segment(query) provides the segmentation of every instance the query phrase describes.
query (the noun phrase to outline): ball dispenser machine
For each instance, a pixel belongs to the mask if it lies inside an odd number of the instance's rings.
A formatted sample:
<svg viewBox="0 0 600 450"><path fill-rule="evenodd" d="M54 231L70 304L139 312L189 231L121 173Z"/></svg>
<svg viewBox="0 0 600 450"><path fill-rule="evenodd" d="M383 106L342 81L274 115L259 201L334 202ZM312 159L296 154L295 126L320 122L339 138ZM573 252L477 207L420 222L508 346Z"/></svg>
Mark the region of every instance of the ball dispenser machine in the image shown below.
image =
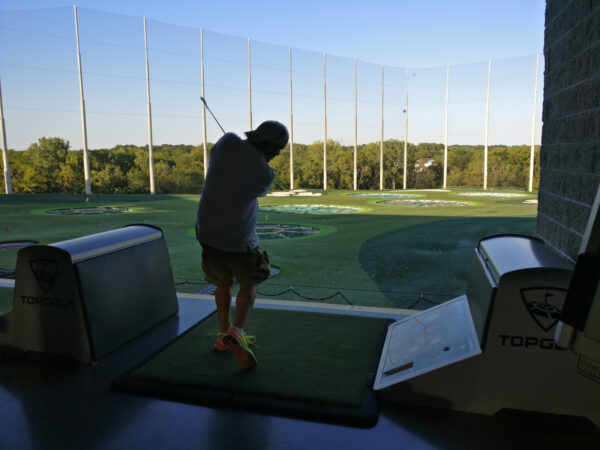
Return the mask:
<svg viewBox="0 0 600 450"><path fill-rule="evenodd" d="M482 239L474 251L469 274L466 294L398 321L389 326L373 388L384 390L386 399L396 402L492 415L502 409L531 411L584 417L600 427L600 191L599 187L575 267L541 240L534 237L519 235L498 235Z"/></svg>
<svg viewBox="0 0 600 450"><path fill-rule="evenodd" d="M147 225L133 225L118 229L47 245L35 245L21 249L18 254L13 302L14 308L0 317L0 346L31 352L71 356L83 363L91 363L172 315L178 312L178 305L166 243L161 229Z"/></svg>

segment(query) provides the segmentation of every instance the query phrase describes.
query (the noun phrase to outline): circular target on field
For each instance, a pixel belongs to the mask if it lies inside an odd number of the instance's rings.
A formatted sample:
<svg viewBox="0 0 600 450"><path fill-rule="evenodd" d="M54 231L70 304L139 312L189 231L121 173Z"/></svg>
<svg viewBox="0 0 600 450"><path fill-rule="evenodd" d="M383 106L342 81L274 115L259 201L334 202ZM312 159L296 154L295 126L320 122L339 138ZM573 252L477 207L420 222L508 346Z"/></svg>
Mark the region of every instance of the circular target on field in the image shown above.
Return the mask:
<svg viewBox="0 0 600 450"><path fill-rule="evenodd" d="M316 214L320 215L331 214L345 214L359 212L361 209L351 207L331 205L272 205L268 206L264 206L260 207L260 212L265 213L296 214Z"/></svg>
<svg viewBox="0 0 600 450"><path fill-rule="evenodd" d="M457 195L465 196L482 197L487 197L508 198L523 197L527 196L525 194L511 193L506 193L474 192L468 192L466 193L458 193Z"/></svg>
<svg viewBox="0 0 600 450"><path fill-rule="evenodd" d="M358 194L348 194L348 196L355 197L360 197L381 198L414 198L419 196L417 195L409 194L387 193L360 193Z"/></svg>
<svg viewBox="0 0 600 450"><path fill-rule="evenodd" d="M49 210L46 211L46 214L59 215L86 215L109 214L120 213L132 211L129 208L123 207L101 206L99 207L91 207L69 208Z"/></svg>
<svg viewBox="0 0 600 450"><path fill-rule="evenodd" d="M21 249L38 243L37 241L27 240L19 240L15 241L6 241L0 242L0 252L6 252L10 255L14 254L16 258L16 256L18 251ZM0 278L14 279L16 274L16 269L13 267L4 267L0 266Z"/></svg>
<svg viewBox="0 0 600 450"><path fill-rule="evenodd" d="M37 244L37 242L35 241L8 241L6 242L0 242L0 250L17 249L23 248L26 247Z"/></svg>
<svg viewBox="0 0 600 450"><path fill-rule="evenodd" d="M320 231L319 229L307 226L296 225L278 224L271 225L263 224L256 225L256 232L260 239L286 239L302 237L315 235Z"/></svg>
<svg viewBox="0 0 600 450"><path fill-rule="evenodd" d="M392 200L388 201L377 202L379 203L395 206L422 207L434 207L457 206L470 206L470 204L466 202L451 201L435 200Z"/></svg>

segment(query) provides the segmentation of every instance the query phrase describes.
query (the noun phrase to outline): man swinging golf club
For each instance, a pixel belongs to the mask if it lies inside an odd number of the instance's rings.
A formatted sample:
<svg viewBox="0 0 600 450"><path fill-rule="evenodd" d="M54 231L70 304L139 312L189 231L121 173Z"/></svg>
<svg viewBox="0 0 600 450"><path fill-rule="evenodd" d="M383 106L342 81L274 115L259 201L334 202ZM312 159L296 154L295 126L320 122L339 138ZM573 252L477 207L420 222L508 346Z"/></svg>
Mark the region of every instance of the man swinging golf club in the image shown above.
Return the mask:
<svg viewBox="0 0 600 450"><path fill-rule="evenodd" d="M258 363L251 346L255 343L255 337L246 334L244 330L256 297L256 285L268 279L270 271L268 256L260 247L255 230L258 211L258 198L267 194L275 178L275 172L268 164L288 142L289 136L286 126L276 121L265 121L256 130L245 132L247 139L243 140L234 133L225 133L212 148L209 165L197 211L196 236L203 248L202 265L206 281L216 286L215 297L220 330L217 335L215 347L217 351L232 351L243 368L252 368ZM239 291L236 298L236 313L232 324L230 312L234 278L239 282Z"/></svg>

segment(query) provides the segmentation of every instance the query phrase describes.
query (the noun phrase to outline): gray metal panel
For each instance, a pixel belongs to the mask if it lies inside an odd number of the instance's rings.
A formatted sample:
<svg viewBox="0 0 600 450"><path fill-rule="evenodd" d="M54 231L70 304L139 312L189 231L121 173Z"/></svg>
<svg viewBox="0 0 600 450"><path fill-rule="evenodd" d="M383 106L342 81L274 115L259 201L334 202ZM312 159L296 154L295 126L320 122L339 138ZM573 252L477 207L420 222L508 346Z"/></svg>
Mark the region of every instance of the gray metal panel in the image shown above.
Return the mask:
<svg viewBox="0 0 600 450"><path fill-rule="evenodd" d="M79 277L82 300L87 320L95 360L155 325L169 316L177 312L178 306L167 248L164 239L160 239L78 263L75 267Z"/></svg>
<svg viewBox="0 0 600 450"><path fill-rule="evenodd" d="M75 263L96 257L146 242L162 238L162 231L155 227L140 225L133 225L122 228L69 240L51 244L51 246L63 249L71 255L72 262Z"/></svg>
<svg viewBox="0 0 600 450"><path fill-rule="evenodd" d="M484 348L491 311L497 288L497 283L493 280L479 251L475 249L470 267L466 294L467 296L479 342L482 348Z"/></svg>
<svg viewBox="0 0 600 450"><path fill-rule="evenodd" d="M500 235L483 238L480 242L478 248L497 284L501 276L508 273L526 269L545 268L555 268L559 269L572 270L572 265L567 261L554 252L540 240L536 238L528 236L512 235Z"/></svg>

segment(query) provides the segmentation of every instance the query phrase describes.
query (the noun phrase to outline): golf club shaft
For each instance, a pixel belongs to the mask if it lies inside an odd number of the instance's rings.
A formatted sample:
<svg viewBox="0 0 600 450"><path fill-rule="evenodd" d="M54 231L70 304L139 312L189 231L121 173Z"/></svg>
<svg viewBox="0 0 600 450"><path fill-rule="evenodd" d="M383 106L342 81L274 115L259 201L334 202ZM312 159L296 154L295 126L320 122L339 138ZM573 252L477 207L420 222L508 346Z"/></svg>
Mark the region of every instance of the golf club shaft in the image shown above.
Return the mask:
<svg viewBox="0 0 600 450"><path fill-rule="evenodd" d="M205 97L200 96L200 98L203 103L210 113L213 118L220 128L222 130L223 134L226 134L225 130L223 128L211 110L208 106L204 98Z"/></svg>

